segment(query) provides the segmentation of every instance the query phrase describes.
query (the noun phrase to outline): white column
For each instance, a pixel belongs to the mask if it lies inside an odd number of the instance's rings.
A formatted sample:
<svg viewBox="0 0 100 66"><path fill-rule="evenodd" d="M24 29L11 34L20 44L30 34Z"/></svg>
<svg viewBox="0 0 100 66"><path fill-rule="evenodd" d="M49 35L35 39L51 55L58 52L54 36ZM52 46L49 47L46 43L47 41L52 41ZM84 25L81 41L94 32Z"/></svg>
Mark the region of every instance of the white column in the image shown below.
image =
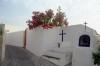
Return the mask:
<svg viewBox="0 0 100 66"><path fill-rule="evenodd" d="M5 24L0 24L0 62L4 62L3 61L5 57L5 39L4 41L5 37Z"/></svg>

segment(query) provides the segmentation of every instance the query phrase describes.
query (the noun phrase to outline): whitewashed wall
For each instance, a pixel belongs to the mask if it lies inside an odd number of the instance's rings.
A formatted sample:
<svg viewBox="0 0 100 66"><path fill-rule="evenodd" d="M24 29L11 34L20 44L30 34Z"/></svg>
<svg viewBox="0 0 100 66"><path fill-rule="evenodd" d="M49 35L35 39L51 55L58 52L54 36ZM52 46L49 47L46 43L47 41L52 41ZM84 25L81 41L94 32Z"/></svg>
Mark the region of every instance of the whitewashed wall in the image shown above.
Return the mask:
<svg viewBox="0 0 100 66"><path fill-rule="evenodd" d="M71 50L72 54L73 54L72 63L73 66L92 66L92 55L93 45L94 45L96 40L95 37L96 33L95 30L91 29L92 28L87 27L87 29L85 32L85 27L82 25L73 25L75 26L70 26L66 28L63 28L65 33L67 34L64 37L64 41L61 46L66 48L70 48L68 49ZM38 27L39 28L36 28L32 30L27 29L26 38L27 38L26 41L26 48L30 51L38 56L39 56L43 55L46 51L50 49L55 49L53 48L57 47L57 43L60 42L61 42L61 36L59 36L59 33L61 33L61 29L60 28L56 28L56 27L52 29L49 29L49 30ZM10 33L6 34L6 44L11 45L23 47L24 37L24 31L22 31L18 32ZM80 47L78 46L79 42L79 37L84 34L88 34L90 36L91 40L91 46L89 47Z"/></svg>
<svg viewBox="0 0 100 66"><path fill-rule="evenodd" d="M93 66L93 61L92 57L93 45L97 43L94 42L96 42L95 37L96 33L95 30L92 29L88 27L87 28L85 32L85 27L82 25L77 25L75 26L71 26L66 30L68 31L67 34L68 36L68 34L71 35L70 37L72 41L72 46L73 46L72 50L73 48L73 52L72 65L75 66ZM82 34L83 36L85 34L89 35L91 40L90 41L90 47L79 47L79 38Z"/></svg>
<svg viewBox="0 0 100 66"><path fill-rule="evenodd" d="M57 38L59 34L59 28L55 28L47 30L48 29L44 29L39 27L40 28L36 28L32 30L27 30L27 49L29 50L38 56L39 56L43 55L45 51L54 47L57 46L57 41L58 43Z"/></svg>
<svg viewBox="0 0 100 66"><path fill-rule="evenodd" d="M23 47L24 41L24 31L17 31L19 32L6 33L6 40L5 41L6 45L11 45L16 46Z"/></svg>

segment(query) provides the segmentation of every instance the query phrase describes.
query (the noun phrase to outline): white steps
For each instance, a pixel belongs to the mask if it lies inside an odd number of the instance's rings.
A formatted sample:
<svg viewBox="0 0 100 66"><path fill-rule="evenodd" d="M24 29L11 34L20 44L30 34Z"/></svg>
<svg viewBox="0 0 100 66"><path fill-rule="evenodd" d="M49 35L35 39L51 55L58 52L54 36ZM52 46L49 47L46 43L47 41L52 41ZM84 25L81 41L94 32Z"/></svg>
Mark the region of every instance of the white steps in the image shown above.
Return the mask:
<svg viewBox="0 0 100 66"><path fill-rule="evenodd" d="M51 56L52 57L61 58L59 60L54 58L50 58L43 56L42 55L43 58L48 60L54 63L59 66L64 66L72 62L71 61L72 56L71 51L68 50L70 49L62 48L54 48L54 49L46 51L44 55Z"/></svg>

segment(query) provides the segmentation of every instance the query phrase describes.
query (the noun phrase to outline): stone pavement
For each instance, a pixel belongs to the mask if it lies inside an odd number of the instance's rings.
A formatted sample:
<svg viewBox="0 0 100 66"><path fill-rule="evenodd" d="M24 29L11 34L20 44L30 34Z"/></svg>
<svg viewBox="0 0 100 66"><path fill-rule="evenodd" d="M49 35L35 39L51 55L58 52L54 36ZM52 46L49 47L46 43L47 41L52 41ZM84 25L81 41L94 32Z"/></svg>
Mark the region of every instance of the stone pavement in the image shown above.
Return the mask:
<svg viewBox="0 0 100 66"><path fill-rule="evenodd" d="M9 45L7 45L6 48L6 54L5 61L1 64L0 65L1 66L58 66L53 63L44 59L33 54L27 50L20 47L13 46Z"/></svg>

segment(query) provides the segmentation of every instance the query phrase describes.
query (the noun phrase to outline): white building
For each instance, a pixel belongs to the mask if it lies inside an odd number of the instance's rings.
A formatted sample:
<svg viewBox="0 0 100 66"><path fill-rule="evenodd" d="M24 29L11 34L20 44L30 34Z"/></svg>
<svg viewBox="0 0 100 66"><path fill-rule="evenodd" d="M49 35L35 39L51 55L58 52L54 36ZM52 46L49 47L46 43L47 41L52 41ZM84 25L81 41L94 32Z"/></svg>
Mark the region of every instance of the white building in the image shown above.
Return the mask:
<svg viewBox="0 0 100 66"><path fill-rule="evenodd" d="M17 44L15 43L10 43L10 40L12 42L13 40L17 40L18 46L22 46L25 45L26 47L26 49L30 50L30 51L38 56L42 57L49 60L50 61L57 64L57 65L61 66L68 65L68 64L74 66L93 66L92 53L93 50L95 46L96 42L96 33L97 35L96 31L91 28L88 27L87 26L85 31L85 26L83 25L74 25L70 26L62 28L56 27L52 29L48 29L50 30L44 29L39 27L32 30L27 29L25 35L26 38L21 39L23 38L21 37L24 37L24 31L23 33L19 32L21 34L19 35L14 35L13 33L13 38L11 34L9 37L7 37L6 41L8 42L9 40L9 43L5 43L8 44L12 44L17 46ZM63 42L62 41L62 36L60 35L59 35L62 31L63 28L63 32L67 34L63 36ZM58 45L58 44L60 43L60 49ZM26 40L25 41L25 42L22 41ZM19 38L17 37L20 36ZM7 35L9 35L8 33Z"/></svg>

